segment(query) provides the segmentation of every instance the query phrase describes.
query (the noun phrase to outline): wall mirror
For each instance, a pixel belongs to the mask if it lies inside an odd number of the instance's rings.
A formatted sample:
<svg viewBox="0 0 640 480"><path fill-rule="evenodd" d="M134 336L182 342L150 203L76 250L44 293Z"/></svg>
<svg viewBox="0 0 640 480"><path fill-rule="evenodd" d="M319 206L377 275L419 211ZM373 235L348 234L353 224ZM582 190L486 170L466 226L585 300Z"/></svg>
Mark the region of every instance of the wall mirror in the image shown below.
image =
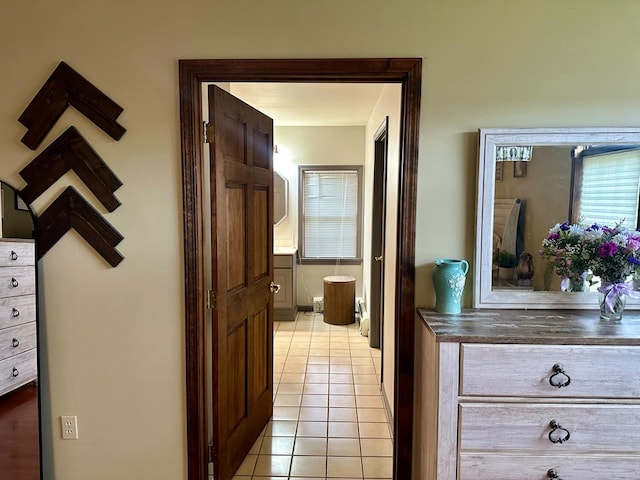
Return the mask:
<svg viewBox="0 0 640 480"><path fill-rule="evenodd" d="M17 480L36 480L41 478L40 467L40 444L38 368L38 345L35 228L34 218L26 204L12 187L0 181L0 384L0 478L9 478Z"/></svg>
<svg viewBox="0 0 640 480"><path fill-rule="evenodd" d="M589 211L588 205L596 205L600 211L594 214L599 222L610 226L623 219L626 227L638 229L638 172L622 175L631 179L629 196L622 201L616 201L600 187L588 187L585 180L588 165L595 165L593 158L606 163L608 170L619 174L624 164L640 166L640 128L538 128L534 129L481 129L479 133L479 156L474 295L474 308L558 308L597 309L597 285L589 287L584 291L568 291L543 257L539 254L543 240L555 224L566 221L573 223L585 218L582 212ZM533 274L531 278L519 278L513 267L523 253L532 255L529 264ZM640 300L628 298L627 309L640 309ZM589 200L585 192L601 194L594 200ZM600 174L596 174L597 179L605 178Z"/></svg>
<svg viewBox="0 0 640 480"><path fill-rule="evenodd" d="M274 200L274 225L278 225L288 216L288 181L282 176L274 170L274 180L273 184Z"/></svg>

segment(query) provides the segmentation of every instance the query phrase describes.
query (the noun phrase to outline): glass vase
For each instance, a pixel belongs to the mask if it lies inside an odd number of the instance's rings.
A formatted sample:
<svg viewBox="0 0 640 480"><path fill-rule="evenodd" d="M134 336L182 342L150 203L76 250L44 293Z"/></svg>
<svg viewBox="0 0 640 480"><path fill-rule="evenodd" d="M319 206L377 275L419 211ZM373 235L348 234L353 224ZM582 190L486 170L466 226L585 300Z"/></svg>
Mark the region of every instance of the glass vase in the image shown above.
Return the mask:
<svg viewBox="0 0 640 480"><path fill-rule="evenodd" d="M567 290L569 292L582 292L587 291L586 281L582 278L578 279L569 279Z"/></svg>
<svg viewBox="0 0 640 480"><path fill-rule="evenodd" d="M624 309L626 305L627 295L616 291L615 290L611 291L611 287L617 284L608 284L604 283L602 287L598 289L598 297L600 312L600 318L604 320L621 320Z"/></svg>

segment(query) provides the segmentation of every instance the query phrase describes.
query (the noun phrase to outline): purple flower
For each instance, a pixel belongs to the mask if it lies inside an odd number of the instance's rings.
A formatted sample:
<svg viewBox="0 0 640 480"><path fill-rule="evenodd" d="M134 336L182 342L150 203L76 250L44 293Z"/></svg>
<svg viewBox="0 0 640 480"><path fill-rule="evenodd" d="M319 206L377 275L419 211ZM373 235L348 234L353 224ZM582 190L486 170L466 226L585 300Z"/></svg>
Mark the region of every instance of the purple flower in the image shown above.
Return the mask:
<svg viewBox="0 0 640 480"><path fill-rule="evenodd" d="M640 239L636 238L629 238L627 241L627 248L632 251L636 251L640 250Z"/></svg>
<svg viewBox="0 0 640 480"><path fill-rule="evenodd" d="M618 248L616 244L612 242L605 242L598 247L598 255L601 257L609 257L613 256L617 252Z"/></svg>
<svg viewBox="0 0 640 480"><path fill-rule="evenodd" d="M555 233L551 233L547 238L549 240L556 240L560 238L560 237L559 233L553 232Z"/></svg>
<svg viewBox="0 0 640 480"><path fill-rule="evenodd" d="M570 229L570 225L566 221L562 223L559 228L564 231L568 231Z"/></svg>

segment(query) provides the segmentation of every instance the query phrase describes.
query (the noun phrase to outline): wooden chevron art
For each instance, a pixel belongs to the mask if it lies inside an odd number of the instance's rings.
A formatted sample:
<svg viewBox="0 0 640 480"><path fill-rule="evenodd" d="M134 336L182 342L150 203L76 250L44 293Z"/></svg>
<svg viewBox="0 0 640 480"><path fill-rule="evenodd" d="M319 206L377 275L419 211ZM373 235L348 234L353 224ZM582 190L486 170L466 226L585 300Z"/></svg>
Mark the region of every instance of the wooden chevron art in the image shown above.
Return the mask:
<svg viewBox="0 0 640 480"><path fill-rule="evenodd" d="M22 124L29 130L20 141L32 150L36 149L69 105L74 107L114 139L119 140L126 130L115 121L123 109L75 71L64 62L61 62L33 99L18 120Z"/></svg>
<svg viewBox="0 0 640 480"><path fill-rule="evenodd" d="M28 130L21 141L33 151L37 148L69 105L73 106L114 139L119 140L126 130L115 121L123 109L65 63L61 62L18 119ZM27 184L20 193L25 202L32 203L70 169L74 172L110 213L120 206L120 202L113 194L123 184L90 145L72 125L19 172ZM44 256L66 232L73 228L113 267L117 266L124 258L115 248L124 238L70 185L45 210L36 220L38 225L38 258Z"/></svg>

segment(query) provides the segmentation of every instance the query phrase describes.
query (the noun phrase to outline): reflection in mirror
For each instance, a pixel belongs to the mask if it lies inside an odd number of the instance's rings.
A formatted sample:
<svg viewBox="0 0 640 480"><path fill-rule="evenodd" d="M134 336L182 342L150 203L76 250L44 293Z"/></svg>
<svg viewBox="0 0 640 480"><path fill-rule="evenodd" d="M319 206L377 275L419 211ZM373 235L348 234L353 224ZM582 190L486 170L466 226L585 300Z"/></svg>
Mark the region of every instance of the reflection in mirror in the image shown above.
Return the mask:
<svg viewBox="0 0 640 480"><path fill-rule="evenodd" d="M278 225L288 216L288 181L282 176L278 172L274 171L274 184L273 188L274 194L274 225Z"/></svg>
<svg viewBox="0 0 640 480"><path fill-rule="evenodd" d="M41 478L40 467L40 448L37 326L35 244L35 224L30 210L14 189L5 183L1 183L0 196L0 396L0 478L19 480L36 480Z"/></svg>
<svg viewBox="0 0 640 480"><path fill-rule="evenodd" d="M582 292L565 292L566 284L553 271L548 261L540 255L542 240L548 236L550 227L563 222L614 225L622 220L627 228L638 229L640 174L640 129L629 128L611 129L576 129L480 129L478 204L474 304L475 308L596 308L596 283ZM630 299L627 308L640 308L640 302ZM517 151L527 152L526 158L517 158ZM503 152L513 152L513 158Z"/></svg>

